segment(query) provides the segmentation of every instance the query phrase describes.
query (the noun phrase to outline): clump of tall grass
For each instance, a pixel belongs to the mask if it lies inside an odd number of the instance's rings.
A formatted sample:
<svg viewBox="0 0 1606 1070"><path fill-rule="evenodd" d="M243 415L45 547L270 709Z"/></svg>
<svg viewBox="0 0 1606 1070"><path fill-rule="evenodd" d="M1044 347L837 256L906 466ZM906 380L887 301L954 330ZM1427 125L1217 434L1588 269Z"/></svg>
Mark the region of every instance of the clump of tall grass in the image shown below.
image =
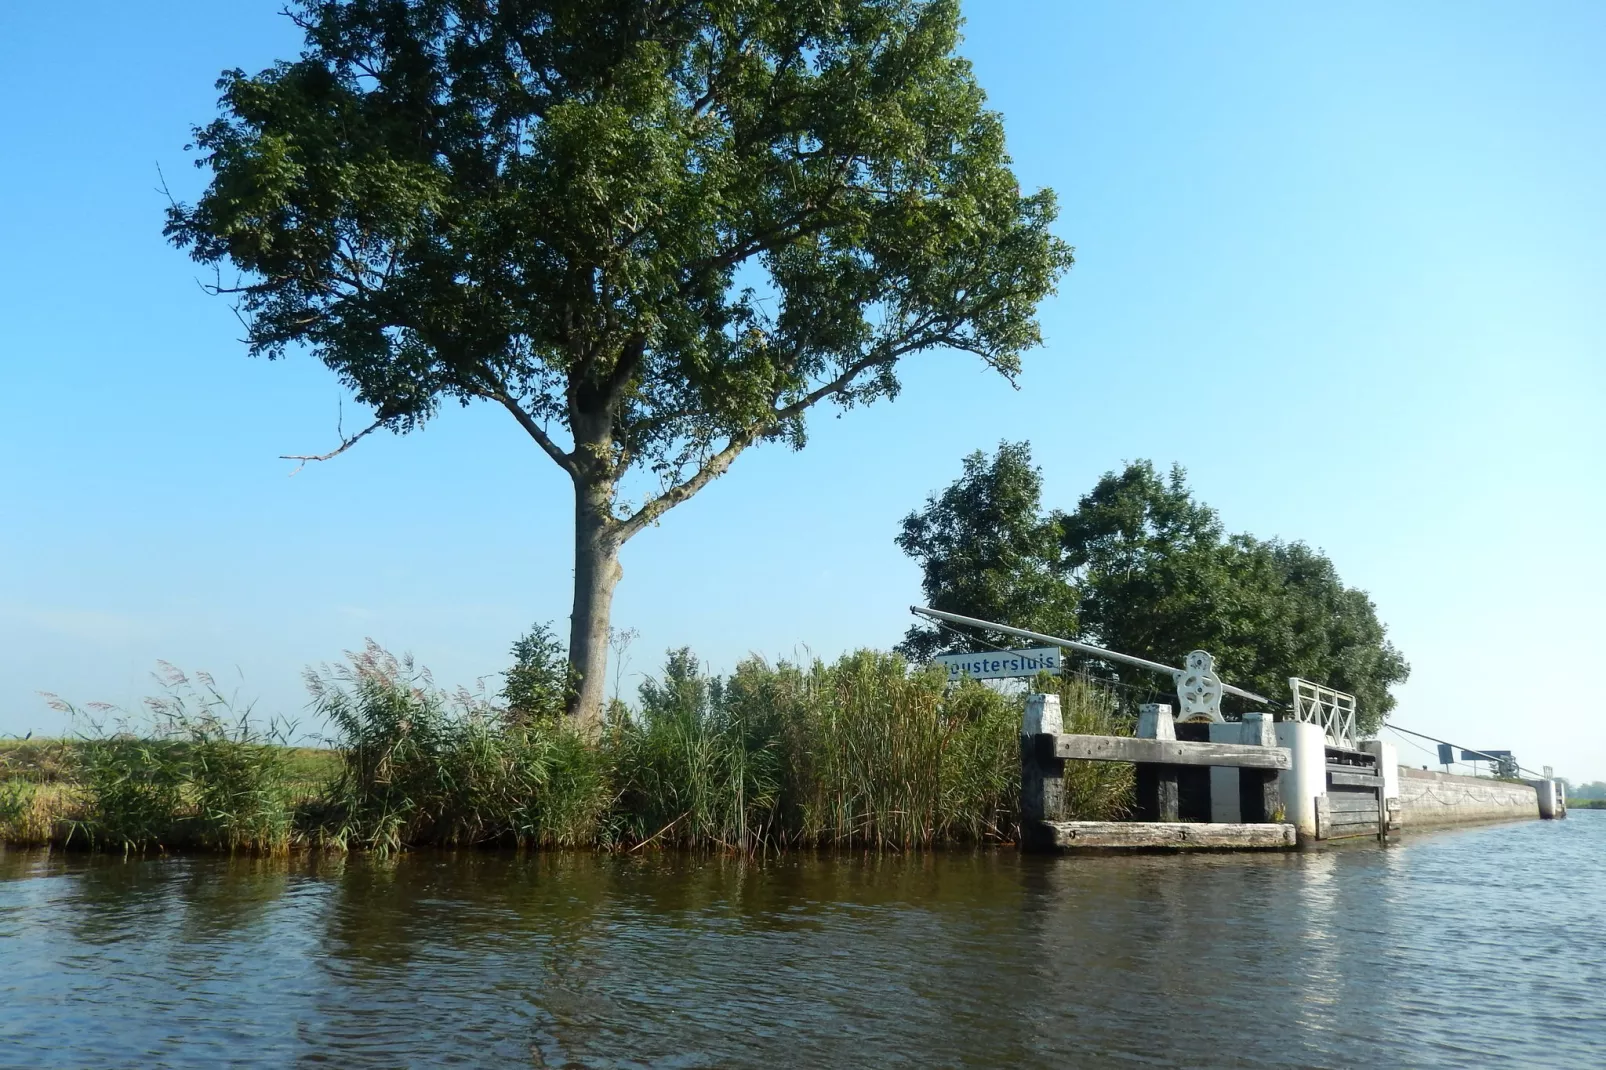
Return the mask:
<svg viewBox="0 0 1606 1070"><path fill-rule="evenodd" d="M48 842L50 830L48 823L42 828L34 818L39 787L31 781L15 779L0 782L0 843L9 843L19 845L30 845Z"/></svg>
<svg viewBox="0 0 1606 1070"><path fill-rule="evenodd" d="M670 653L662 681L651 679L642 684L640 713L633 714L616 706L603 738L618 793L617 822L619 835L633 844L714 844L746 850L775 836L780 787L781 755L770 718L753 717L751 708L726 702L722 680L700 675L697 659L684 649Z"/></svg>
<svg viewBox="0 0 1606 1070"><path fill-rule="evenodd" d="M203 671L192 679L174 667L161 662L161 695L146 699L141 718L100 702L81 710L51 695L51 706L88 725L69 751L68 780L77 803L67 839L82 836L90 845L132 851L166 847L195 846L229 851L276 852L288 848L292 827L292 808L281 734L275 726L257 727L249 704L241 708Z"/></svg>
<svg viewBox="0 0 1606 1070"><path fill-rule="evenodd" d="M1117 820L1129 817L1133 809L1135 785L1135 766L1129 763L1093 761L1070 761L1065 763L1064 778L1065 801L1068 813L1073 820ZM1060 679L1058 689L1065 732L1077 734L1132 736L1135 731L1135 718L1120 703L1115 692L1075 675L1066 675Z"/></svg>
<svg viewBox="0 0 1606 1070"><path fill-rule="evenodd" d="M309 671L306 678L316 709L333 728L340 769L307 825L310 839L329 846L393 850L414 843L464 845L497 842L525 845L579 844L594 836L607 798L602 767L574 731L559 719L515 716L464 689L450 695L435 685L428 672L370 642L363 651L348 655L348 664Z"/></svg>
<svg viewBox="0 0 1606 1070"><path fill-rule="evenodd" d="M827 667L817 661L802 683L811 700L797 707L803 717L789 734L796 744L800 777L796 837L803 843L911 848L945 842L1011 837L1006 816L1019 792L1018 711L986 687L967 681L950 690L940 670L911 671L899 655L860 650Z"/></svg>
<svg viewBox="0 0 1606 1070"><path fill-rule="evenodd" d="M606 737L619 787L619 833L627 842L718 845L746 850L790 846L916 847L944 843L1010 839L1015 835L1019 786L1018 704L970 681L948 690L941 673L912 671L900 656L867 651L847 655L829 667L819 660L807 667L748 658L728 681L699 675L697 662L686 650L671 653L663 678L642 685L640 712L613 722Z"/></svg>

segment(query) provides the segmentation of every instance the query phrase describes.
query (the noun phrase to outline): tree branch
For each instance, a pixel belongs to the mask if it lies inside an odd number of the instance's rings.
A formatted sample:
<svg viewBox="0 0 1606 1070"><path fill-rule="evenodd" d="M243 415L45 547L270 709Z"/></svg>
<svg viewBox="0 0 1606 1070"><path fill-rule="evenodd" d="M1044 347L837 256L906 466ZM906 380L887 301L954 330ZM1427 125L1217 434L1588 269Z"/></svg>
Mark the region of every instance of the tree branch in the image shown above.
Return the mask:
<svg viewBox="0 0 1606 1070"><path fill-rule="evenodd" d="M357 442L383 425L383 419L379 419L363 430L350 437L343 437L340 445L335 449L327 453L316 455L280 455L279 459L294 460L301 462L293 472L289 473L292 477L300 472L308 462L318 462L330 460L353 446Z"/></svg>
<svg viewBox="0 0 1606 1070"><path fill-rule="evenodd" d="M670 509L691 497L727 470L739 454L765 433L803 412L825 398L842 391L867 370L898 359L909 352L935 344L937 340L924 336L899 345L876 351L850 364L834 379L788 405L774 410L763 419L732 435L724 449L708 458L692 476L648 502L634 514L621 522L617 530L620 544L625 542Z"/></svg>
<svg viewBox="0 0 1606 1070"><path fill-rule="evenodd" d="M693 476L648 502L632 516L620 522L616 530L618 541L621 545L670 509L691 497L727 470L736 457L757 438L760 428L756 426L747 428L731 437L725 448L707 459Z"/></svg>
<svg viewBox="0 0 1606 1070"><path fill-rule="evenodd" d="M531 415L527 412L510 396L503 390L479 390L479 395L498 402L509 411L526 431L559 467L572 476L576 475L577 471L573 454L565 453L560 447Z"/></svg>

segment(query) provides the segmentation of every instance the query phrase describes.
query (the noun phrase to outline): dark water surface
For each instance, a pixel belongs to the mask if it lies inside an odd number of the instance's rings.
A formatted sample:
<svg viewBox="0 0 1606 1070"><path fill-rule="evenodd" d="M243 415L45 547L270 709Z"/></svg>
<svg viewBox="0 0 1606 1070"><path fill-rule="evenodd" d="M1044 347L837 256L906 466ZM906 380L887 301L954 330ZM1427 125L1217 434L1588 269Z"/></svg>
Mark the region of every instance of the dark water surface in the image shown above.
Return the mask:
<svg viewBox="0 0 1606 1070"><path fill-rule="evenodd" d="M804 857L757 864L678 856L412 854L395 860L174 858L127 862L25 852L0 853L0 1064L7 1067L794 1066L1606 1066L1606 812L1576 812L1567 819L1416 835L1386 850L1369 845L1294 855L1053 859L1022 858L1011 852L870 858Z"/></svg>

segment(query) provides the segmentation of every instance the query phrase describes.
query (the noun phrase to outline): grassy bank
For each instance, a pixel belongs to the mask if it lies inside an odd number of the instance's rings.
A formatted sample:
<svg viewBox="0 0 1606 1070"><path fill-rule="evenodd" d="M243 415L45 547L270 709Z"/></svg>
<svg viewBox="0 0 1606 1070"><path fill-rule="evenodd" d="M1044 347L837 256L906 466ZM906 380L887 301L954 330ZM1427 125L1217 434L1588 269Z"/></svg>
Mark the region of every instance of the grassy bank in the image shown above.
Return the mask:
<svg viewBox="0 0 1606 1070"><path fill-rule="evenodd" d="M644 685L635 709L616 703L599 737L584 739L559 718L521 716L469 692L446 692L412 664L373 646L341 665L308 674L314 705L335 734L329 749L291 748L232 708L204 676L196 682L174 674L137 724L126 718L71 740L0 745L0 840L109 850L204 849L274 853L298 847L393 850L420 845L501 845L627 849L669 845L762 851L802 847L909 848L1012 841L1017 833L1021 701L972 682L949 688L940 673L912 671L899 656L867 651L810 666L747 660L728 679L704 675L689 652L672 654L662 675ZM1120 816L1131 800L1131 767L1078 762L1068 783L1073 809L1089 819ZM1122 733L1131 725L1109 693L1073 679L1059 683L1069 730Z"/></svg>

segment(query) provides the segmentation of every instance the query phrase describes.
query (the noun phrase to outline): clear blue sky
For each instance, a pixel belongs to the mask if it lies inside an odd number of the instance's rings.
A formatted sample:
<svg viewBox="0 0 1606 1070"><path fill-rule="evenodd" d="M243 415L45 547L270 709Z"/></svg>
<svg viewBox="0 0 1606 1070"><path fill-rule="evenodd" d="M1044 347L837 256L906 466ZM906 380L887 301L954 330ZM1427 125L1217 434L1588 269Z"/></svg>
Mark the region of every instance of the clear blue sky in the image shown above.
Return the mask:
<svg viewBox="0 0 1606 1070"><path fill-rule="evenodd" d="M751 650L774 656L891 644L905 629L918 575L891 543L899 518L956 474L960 455L1006 437L1032 439L1052 504L1068 507L1103 472L1135 457L1182 463L1230 528L1324 547L1349 582L1367 589L1414 668L1395 720L1587 779L1606 778L1606 716L1596 678L1605 665L1606 249L1606 7L1596 4L1133 5L992 0L970 4L966 51L1005 122L1023 183L1056 188L1079 264L1042 312L1048 345L1030 356L1018 392L954 354L921 359L896 403L818 420L805 453L766 448L627 547L615 622L640 629L625 688L670 645L690 645L721 671ZM0 733L63 729L35 692L130 703L146 692L156 658L237 678L265 712L301 713L300 669L373 638L416 656L450 685L498 671L523 627L568 614L570 500L562 477L501 411L450 411L419 435L370 439L342 459L295 475L277 456L331 446L341 390L309 357L273 364L247 359L229 308L199 291L193 266L162 242L158 165L181 197L199 188L183 149L189 124L211 117L219 69L262 67L299 46L277 0L84 3L0 8Z"/></svg>

